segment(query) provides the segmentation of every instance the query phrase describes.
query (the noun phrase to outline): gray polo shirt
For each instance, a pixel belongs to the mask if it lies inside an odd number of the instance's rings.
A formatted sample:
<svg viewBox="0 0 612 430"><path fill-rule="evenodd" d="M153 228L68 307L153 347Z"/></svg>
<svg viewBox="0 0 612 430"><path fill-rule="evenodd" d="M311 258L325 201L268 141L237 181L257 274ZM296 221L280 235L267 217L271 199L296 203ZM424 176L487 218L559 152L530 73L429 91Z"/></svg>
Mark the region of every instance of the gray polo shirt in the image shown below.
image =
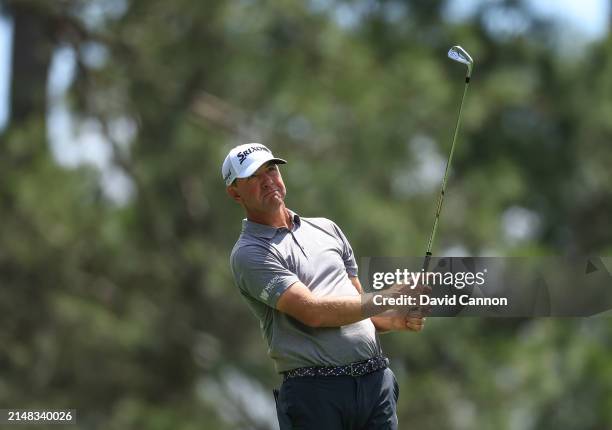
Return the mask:
<svg viewBox="0 0 612 430"><path fill-rule="evenodd" d="M319 366L336 366L366 359L381 354L375 328L369 319L340 327L311 328L275 308L281 293L299 280L318 296L359 296L349 278L357 275L357 265L350 245L339 227L330 220L323 218L300 218L297 214L290 212L293 219L292 229L271 227L244 220L242 232L232 251L230 259L231 269L236 283L252 310L259 320L262 333L268 344L268 354L275 362L277 371L281 372L300 367Z"/></svg>

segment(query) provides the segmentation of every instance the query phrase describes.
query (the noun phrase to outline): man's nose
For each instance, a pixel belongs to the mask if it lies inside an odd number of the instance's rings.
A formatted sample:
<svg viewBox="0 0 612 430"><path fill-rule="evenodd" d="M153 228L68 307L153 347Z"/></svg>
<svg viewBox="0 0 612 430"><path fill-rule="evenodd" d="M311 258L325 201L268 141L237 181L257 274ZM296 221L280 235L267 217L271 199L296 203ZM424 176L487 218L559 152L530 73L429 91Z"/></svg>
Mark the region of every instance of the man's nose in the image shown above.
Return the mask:
<svg viewBox="0 0 612 430"><path fill-rule="evenodd" d="M262 179L262 185L266 187L270 186L273 184L273 180L271 175L267 172L264 172L261 177Z"/></svg>

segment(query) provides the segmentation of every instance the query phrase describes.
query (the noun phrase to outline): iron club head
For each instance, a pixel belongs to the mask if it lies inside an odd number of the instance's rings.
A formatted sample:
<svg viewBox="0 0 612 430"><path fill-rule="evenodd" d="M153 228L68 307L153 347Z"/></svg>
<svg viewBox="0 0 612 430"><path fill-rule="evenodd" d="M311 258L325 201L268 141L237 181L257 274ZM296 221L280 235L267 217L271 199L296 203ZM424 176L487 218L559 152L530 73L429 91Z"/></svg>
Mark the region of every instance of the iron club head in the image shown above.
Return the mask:
<svg viewBox="0 0 612 430"><path fill-rule="evenodd" d="M448 57L453 60L464 64L468 66L468 70L467 77L471 76L473 65L473 60L469 54L462 47L458 46L453 46L448 52Z"/></svg>

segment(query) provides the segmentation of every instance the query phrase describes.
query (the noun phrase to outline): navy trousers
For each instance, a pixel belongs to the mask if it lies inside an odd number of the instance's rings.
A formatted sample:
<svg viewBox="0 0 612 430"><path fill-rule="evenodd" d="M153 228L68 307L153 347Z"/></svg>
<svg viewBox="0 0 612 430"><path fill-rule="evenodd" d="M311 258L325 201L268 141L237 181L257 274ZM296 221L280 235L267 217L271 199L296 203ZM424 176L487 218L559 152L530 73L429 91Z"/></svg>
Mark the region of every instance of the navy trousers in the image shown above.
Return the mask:
<svg viewBox="0 0 612 430"><path fill-rule="evenodd" d="M328 377L323 376L290 378L286 380L275 394L277 413L281 430L397 430L398 426L396 407L399 394L399 388L392 370L387 368L359 377L346 376Z"/></svg>

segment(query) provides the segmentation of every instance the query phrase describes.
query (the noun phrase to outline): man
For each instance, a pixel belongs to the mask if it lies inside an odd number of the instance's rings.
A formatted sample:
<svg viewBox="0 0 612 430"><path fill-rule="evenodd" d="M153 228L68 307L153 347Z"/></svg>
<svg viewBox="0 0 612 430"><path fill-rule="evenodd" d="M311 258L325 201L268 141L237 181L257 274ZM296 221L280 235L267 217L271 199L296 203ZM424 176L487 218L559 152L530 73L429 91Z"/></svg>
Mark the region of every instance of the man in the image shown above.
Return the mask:
<svg viewBox="0 0 612 430"><path fill-rule="evenodd" d="M287 161L275 157L263 144L251 143L235 147L228 154L222 166L222 174L228 194L245 209L246 215L241 234L231 253L231 268L236 284L260 322L260 326L268 345L268 353L285 379L279 391L275 391L280 429L397 429L396 404L399 392L395 377L382 353L375 331L405 330L421 331L425 320L419 317L367 318L385 309L365 310L361 295L363 291L357 276L357 265L349 242L336 224L325 218L302 218L284 206L286 190L278 165Z"/></svg>

